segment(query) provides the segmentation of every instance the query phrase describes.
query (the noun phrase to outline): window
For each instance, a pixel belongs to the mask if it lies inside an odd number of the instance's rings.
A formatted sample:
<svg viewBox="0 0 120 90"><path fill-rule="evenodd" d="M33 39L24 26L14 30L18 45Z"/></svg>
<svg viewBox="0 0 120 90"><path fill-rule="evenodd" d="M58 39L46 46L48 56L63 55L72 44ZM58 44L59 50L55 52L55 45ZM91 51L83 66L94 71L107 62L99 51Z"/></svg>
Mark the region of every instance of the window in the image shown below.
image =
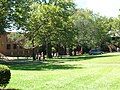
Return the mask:
<svg viewBox="0 0 120 90"><path fill-rule="evenodd" d="M13 44L13 49L17 49L17 44Z"/></svg>
<svg viewBox="0 0 120 90"><path fill-rule="evenodd" d="M7 44L7 49L11 49L11 45L9 44Z"/></svg>

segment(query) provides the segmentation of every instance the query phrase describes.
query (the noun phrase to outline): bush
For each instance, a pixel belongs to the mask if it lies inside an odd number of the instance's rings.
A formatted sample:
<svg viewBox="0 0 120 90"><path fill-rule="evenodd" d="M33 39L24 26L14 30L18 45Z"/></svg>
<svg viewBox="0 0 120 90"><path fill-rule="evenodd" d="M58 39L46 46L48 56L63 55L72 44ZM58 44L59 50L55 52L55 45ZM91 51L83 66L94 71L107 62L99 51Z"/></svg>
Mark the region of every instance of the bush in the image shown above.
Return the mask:
<svg viewBox="0 0 120 90"><path fill-rule="evenodd" d="M9 82L11 77L10 69L6 66L4 65L0 65L0 87L5 88Z"/></svg>

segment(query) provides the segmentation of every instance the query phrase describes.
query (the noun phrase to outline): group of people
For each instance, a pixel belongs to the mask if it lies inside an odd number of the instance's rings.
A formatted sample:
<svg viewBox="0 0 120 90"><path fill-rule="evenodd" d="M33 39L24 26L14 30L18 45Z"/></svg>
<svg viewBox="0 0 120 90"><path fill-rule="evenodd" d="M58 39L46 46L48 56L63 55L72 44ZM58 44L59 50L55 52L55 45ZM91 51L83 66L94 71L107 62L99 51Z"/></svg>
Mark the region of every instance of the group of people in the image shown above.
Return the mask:
<svg viewBox="0 0 120 90"><path fill-rule="evenodd" d="M36 54L36 59L40 60L44 60L45 58L43 54L43 52L39 53Z"/></svg>

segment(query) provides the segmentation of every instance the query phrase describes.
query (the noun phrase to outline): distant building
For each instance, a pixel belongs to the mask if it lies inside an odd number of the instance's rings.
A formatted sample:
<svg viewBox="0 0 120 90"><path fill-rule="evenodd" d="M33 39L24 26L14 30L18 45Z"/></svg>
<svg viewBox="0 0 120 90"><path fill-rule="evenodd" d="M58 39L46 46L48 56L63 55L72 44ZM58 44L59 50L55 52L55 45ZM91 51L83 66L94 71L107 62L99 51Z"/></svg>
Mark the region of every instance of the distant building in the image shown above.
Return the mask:
<svg viewBox="0 0 120 90"><path fill-rule="evenodd" d="M13 41L12 41L9 39L8 39L7 35L10 33L3 33L5 34L0 35L0 53L4 54L6 56L31 56L32 54L32 50L30 49L25 49L19 42Z"/></svg>

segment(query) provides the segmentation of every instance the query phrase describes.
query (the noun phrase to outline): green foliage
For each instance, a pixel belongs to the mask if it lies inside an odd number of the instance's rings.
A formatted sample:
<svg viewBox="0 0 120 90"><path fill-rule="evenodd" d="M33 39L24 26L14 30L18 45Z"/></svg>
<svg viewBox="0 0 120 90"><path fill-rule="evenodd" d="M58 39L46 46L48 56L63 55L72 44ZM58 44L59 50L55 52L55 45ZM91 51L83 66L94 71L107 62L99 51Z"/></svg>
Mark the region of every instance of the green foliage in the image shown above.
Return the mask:
<svg viewBox="0 0 120 90"><path fill-rule="evenodd" d="M69 30L65 27L72 27L68 25L69 20L69 16L73 15L69 13L71 12L70 9L68 13L68 8L66 7L61 6L63 3L63 1L60 2L56 4L58 5L48 4L43 4L33 3L33 5L31 7L32 11L30 12L29 27L30 29L29 30L32 34L32 36L34 32L35 36L36 37L34 37L36 41L39 41L39 43L45 40L46 42L51 41L49 42L54 41L61 41L61 38L63 41L63 37L65 40L66 38L64 37L69 35L66 35L67 31L70 31L70 28ZM66 3L68 2L64 2L64 4ZM62 36L63 35L65 36Z"/></svg>
<svg viewBox="0 0 120 90"><path fill-rule="evenodd" d="M19 29L27 29L25 28L29 29L26 27L25 27L27 24L29 16L29 14L28 14L30 10L30 6L32 2L32 0L16 0L14 1L15 0L11 1L11 5L13 6L10 6L14 9L11 10L11 19L12 19L14 23L14 27L15 26Z"/></svg>
<svg viewBox="0 0 120 90"><path fill-rule="evenodd" d="M76 35L76 39L78 43L82 46L87 46L89 48L94 48L98 46L100 47L102 43L107 41L107 39L109 36L107 34L109 30L109 19L106 17L100 16L99 14L95 14L91 11L87 9L88 10L80 9L78 10L77 10L74 17L75 17L75 22L74 20L75 26L75 28L78 30Z"/></svg>
<svg viewBox="0 0 120 90"><path fill-rule="evenodd" d="M11 76L10 70L7 66L1 65L0 66L0 87L6 88L5 87L8 85L6 84L10 84L9 83Z"/></svg>
<svg viewBox="0 0 120 90"><path fill-rule="evenodd" d="M9 5L10 1L8 0L0 0L0 34L1 34L6 31L4 30L7 26L8 28L8 17L10 8Z"/></svg>
<svg viewBox="0 0 120 90"><path fill-rule="evenodd" d="M12 41L17 41L18 40L19 41L23 39L25 39L24 34L22 33L16 32L12 32L7 35L8 39L10 39Z"/></svg>
<svg viewBox="0 0 120 90"><path fill-rule="evenodd" d="M109 18L101 16L98 14L94 14L91 10L85 9L75 9L75 5L73 0L9 0L11 1L5 0L1 0L2 4L1 2L0 4L2 8L0 8L0 15L4 17L0 17L0 24L4 26L0 26L1 27L5 28L5 24L7 20L12 21L11 23L20 29L21 29L26 32L25 33L24 37L26 37L29 43L25 42L25 46L30 47L28 46L35 46L46 45L46 47L48 43L51 43L53 47L54 46L60 44L66 47L70 47L72 48L73 46L80 45L89 48L93 48L97 46L101 46L101 44L108 42L110 39L110 35L106 34L111 30L119 30L120 28L120 21L119 17L117 18ZM16 37L17 39L19 35L16 36L16 35L12 37L12 34L11 36L14 41ZM32 42L33 40L35 45L30 45L30 44L34 44ZM5 31L2 29L1 29L1 30Z"/></svg>
<svg viewBox="0 0 120 90"><path fill-rule="evenodd" d="M74 32L72 26L73 26L72 21L73 20L69 18L73 15L74 5L74 4L72 0L65 0L67 1L61 0L55 0L51 1L51 0L46 1L46 0L38 2L34 1L27 2L29 1L24 2L23 0L19 1L15 1L16 5L15 6L15 13L13 13L14 19L16 23L17 26L22 28L23 29L24 27L24 32L25 30L27 34L25 34L29 41L30 39L31 43L33 40L35 45L50 44L48 43L55 44L60 43L64 44L64 42L67 42L68 45L70 41L72 43L73 39L72 41L74 35L73 34ZM31 44L33 44L32 42ZM22 3L24 4L21 4Z"/></svg>

